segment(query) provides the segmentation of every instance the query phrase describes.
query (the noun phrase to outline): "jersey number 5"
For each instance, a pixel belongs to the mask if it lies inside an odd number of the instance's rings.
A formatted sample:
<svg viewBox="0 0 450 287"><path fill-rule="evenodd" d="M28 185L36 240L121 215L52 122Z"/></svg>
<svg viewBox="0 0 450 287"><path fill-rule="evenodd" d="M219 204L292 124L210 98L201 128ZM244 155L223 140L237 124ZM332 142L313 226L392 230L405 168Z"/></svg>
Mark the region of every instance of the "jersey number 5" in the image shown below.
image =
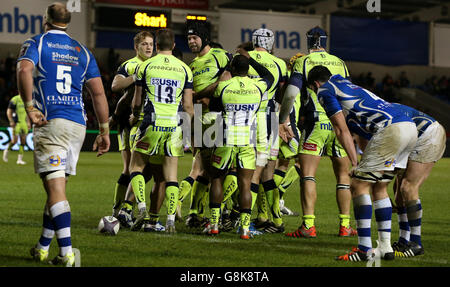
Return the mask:
<svg viewBox="0 0 450 287"><path fill-rule="evenodd" d="M70 72L71 72L71 66L57 65L56 86L57 91L61 94L68 94L71 92L71 88L72 80Z"/></svg>

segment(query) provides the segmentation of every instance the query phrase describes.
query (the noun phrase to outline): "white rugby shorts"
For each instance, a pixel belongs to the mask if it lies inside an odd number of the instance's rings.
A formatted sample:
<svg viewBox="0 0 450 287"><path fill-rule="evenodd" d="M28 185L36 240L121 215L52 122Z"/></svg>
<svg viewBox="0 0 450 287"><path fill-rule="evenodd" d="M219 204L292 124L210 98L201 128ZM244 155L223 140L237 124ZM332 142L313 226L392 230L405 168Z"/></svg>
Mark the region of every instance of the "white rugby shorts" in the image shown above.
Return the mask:
<svg viewBox="0 0 450 287"><path fill-rule="evenodd" d="M355 171L355 175L360 175L356 178L365 178L367 174L371 174L381 178L383 174L379 172L392 171L396 168L402 168L401 165L408 157L414 148L417 140L417 130L415 124L412 122L400 122L388 126L377 132L373 136L369 141L360 161Z"/></svg>
<svg viewBox="0 0 450 287"><path fill-rule="evenodd" d="M57 118L49 120L47 124L41 127L35 127L33 131L34 135L33 139L34 143L34 164L35 172L40 174L40 173L52 171L64 170L66 174L75 175L76 173L76 166L85 136L86 130L85 126L66 119Z"/></svg>
<svg viewBox="0 0 450 287"><path fill-rule="evenodd" d="M434 122L428 127L418 139L414 149L409 156L409 160L414 161L421 163L430 163L435 162L442 158L446 147L446 134L445 130L443 126L437 122Z"/></svg>

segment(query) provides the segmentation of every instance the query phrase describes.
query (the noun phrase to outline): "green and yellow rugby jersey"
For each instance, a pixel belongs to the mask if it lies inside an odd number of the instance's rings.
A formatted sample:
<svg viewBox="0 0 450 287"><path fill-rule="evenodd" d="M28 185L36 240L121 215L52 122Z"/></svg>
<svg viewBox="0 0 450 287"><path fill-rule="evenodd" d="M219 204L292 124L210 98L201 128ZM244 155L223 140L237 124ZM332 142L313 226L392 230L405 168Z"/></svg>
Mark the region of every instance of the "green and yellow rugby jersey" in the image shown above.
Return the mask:
<svg viewBox="0 0 450 287"><path fill-rule="evenodd" d="M312 112L317 112L316 120L328 119L326 118L325 111L318 101L317 96L313 91L306 87L308 72L314 67L320 65L327 67L333 75L339 74L345 78L349 77L349 73L344 61L337 57L324 51L316 51L297 59L294 65L293 71L290 80L290 84L294 84L300 89L302 96L302 103L305 113Z"/></svg>
<svg viewBox="0 0 450 287"><path fill-rule="evenodd" d="M139 67L136 76L136 85L140 85L145 93L146 97L144 108L144 120L150 124L155 126L168 127L174 127L178 125L178 111L182 111L181 102L184 89L193 89L193 79L192 72L186 64L172 55L168 55L158 54L142 63Z"/></svg>
<svg viewBox="0 0 450 287"><path fill-rule="evenodd" d="M222 112L224 123L224 143L228 146L247 146L251 144L251 137L256 140L256 114L259 110L262 98L268 88L268 83L264 79L256 80L252 79L246 76L244 77L236 76L226 81L220 82L214 93L213 97L210 104L210 109L213 111Z"/></svg>
<svg viewBox="0 0 450 287"><path fill-rule="evenodd" d="M11 99L9 103L8 108L14 111L13 115L13 119L15 123L26 123L27 114L25 108L23 101L20 96L21 95L16 95Z"/></svg>
<svg viewBox="0 0 450 287"><path fill-rule="evenodd" d="M277 90L282 82L286 82L288 78L288 70L285 61L273 55L266 51L260 51L252 50L254 51L249 51L249 55L259 63L269 70L273 77L274 77L274 81L270 87L261 104L260 111L265 112L269 101L273 98ZM248 76L251 78L258 78L259 76L253 67L249 66Z"/></svg>
<svg viewBox="0 0 450 287"><path fill-rule="evenodd" d="M219 48L211 48L205 55L195 57L189 65L193 75L193 89L195 92L199 92L211 84L216 82L232 58L231 54L224 50Z"/></svg>

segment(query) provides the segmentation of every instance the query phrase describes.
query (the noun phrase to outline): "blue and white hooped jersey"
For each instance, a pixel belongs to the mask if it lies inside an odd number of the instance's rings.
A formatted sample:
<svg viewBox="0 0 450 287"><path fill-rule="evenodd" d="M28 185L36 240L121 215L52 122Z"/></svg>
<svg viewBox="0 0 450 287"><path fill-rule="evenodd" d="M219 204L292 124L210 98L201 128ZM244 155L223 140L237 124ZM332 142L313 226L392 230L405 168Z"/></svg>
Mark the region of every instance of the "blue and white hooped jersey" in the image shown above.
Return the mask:
<svg viewBox="0 0 450 287"><path fill-rule="evenodd" d="M420 137L423 133L430 125L436 121L434 118L426 114L411 107L404 105L396 103L391 104L397 108L403 111L407 116L413 120L417 128L418 133L418 137Z"/></svg>
<svg viewBox="0 0 450 287"><path fill-rule="evenodd" d="M404 112L399 109L394 107L391 103L385 101L371 92L353 84L348 80L339 75L335 75L330 78L328 82L321 86L318 90L318 97L319 101L324 108L329 118L342 110L350 131L355 133L369 140L378 130L395 123L402 122L413 122Z"/></svg>
<svg viewBox="0 0 450 287"><path fill-rule="evenodd" d="M35 67L33 75L34 80L33 95L34 105L44 114L47 120L58 118L62 118L86 125L86 116L82 96L83 83L91 78L100 77L100 73L95 59L89 50L64 32L56 30L51 30L45 33L37 35L25 41L21 49L18 61L25 60L31 61Z"/></svg>

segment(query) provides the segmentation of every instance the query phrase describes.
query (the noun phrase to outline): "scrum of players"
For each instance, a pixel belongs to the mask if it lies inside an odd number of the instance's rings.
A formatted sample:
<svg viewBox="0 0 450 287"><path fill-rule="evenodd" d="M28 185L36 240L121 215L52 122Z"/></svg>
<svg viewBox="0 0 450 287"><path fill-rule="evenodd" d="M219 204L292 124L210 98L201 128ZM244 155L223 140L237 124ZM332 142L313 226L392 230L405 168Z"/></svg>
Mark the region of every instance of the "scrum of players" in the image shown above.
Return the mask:
<svg viewBox="0 0 450 287"><path fill-rule="evenodd" d="M338 237L358 236L358 247L335 259L349 261L365 261L374 256L370 235L370 220L374 208L380 244L376 249L385 260L423 254L420 232L421 206L417 190L429 174L434 163L442 156L445 146L444 129L432 117L406 106L386 102L370 92L351 83L348 69L341 59L326 52L327 33L319 27L312 28L307 34L309 55L298 53L287 63L273 55L274 35L271 30L262 28L254 31L251 42L241 44L233 55L218 44L211 42L208 30L203 23L193 22L186 27L188 46L195 55L185 76L184 90L196 105L201 107L188 120L201 122L202 137L220 119L225 127L219 145L200 145L191 138L189 143L193 155L192 168L178 186L176 178L170 179L164 173L169 163L160 157L175 157L177 153L161 146L152 148L150 141L143 140L151 131L141 122L148 110L158 117L157 96L149 86L142 95L133 91L135 86L139 88L137 71L147 66L147 80L151 77L152 54L143 55L140 51L140 39L135 41L136 54L144 64L130 65L130 59L122 64L114 81L130 79L122 89L128 104L119 127L119 139L121 150L147 152L147 172L136 174L128 167L130 156L124 156L124 171L117 182L113 212L123 226L132 230L176 232L174 221L180 221L193 230L212 235L237 230L243 240L267 233L279 233L292 238L316 238L314 207L316 200L316 171L322 156L330 156L336 180L336 196L339 222ZM296 214L284 205L283 196L293 182L300 178L302 215ZM392 206L386 187L395 176L395 201L399 216L400 232L399 240L391 244L391 224ZM299 229L286 233L282 215L300 216ZM383 156L376 152L395 134L399 144ZM147 213L145 202L145 183L153 177L155 181L151 194L151 204ZM159 220L159 212L165 196L167 204L167 219L165 227ZM180 209L190 195L189 213L183 217ZM178 134L170 141L181 150L180 135L174 130L168 134ZM353 200L356 229L350 226L350 207ZM157 140L167 135L167 131L155 130L154 120L152 131ZM127 136L122 126L130 126L130 121L135 132ZM172 85L159 82L154 89L169 89ZM121 99L111 121L117 121L119 106L124 103ZM438 130L439 140L433 140L428 134ZM360 160L356 156L355 145L364 152ZM133 216L133 202L137 202L138 216ZM146 98L146 105L136 104L136 100L143 101L142 97ZM138 110L142 113L141 121L135 119ZM140 184L132 184L136 176L140 177ZM253 210L257 215L254 221L250 220ZM167 98L165 103L173 103L173 99ZM398 134L385 131L397 129ZM127 138L127 147L121 146ZM156 43L157 56L160 50ZM355 103L365 103L357 107Z"/></svg>
<svg viewBox="0 0 450 287"><path fill-rule="evenodd" d="M295 54L288 63L274 55L274 33L268 28L254 30L251 42L241 44L233 54L211 41L208 29L201 21L187 24L186 33L189 48L196 57L187 66L175 48L174 33L169 29L158 30L155 35L147 31L139 32L134 39L135 56L121 64L110 89L123 92L108 122L105 118L105 109L98 109L101 132L94 144L100 155L109 149L109 129L117 126L119 147L124 166L114 189L113 216L118 218L122 227L135 231L176 233L175 221L181 221L191 229L212 236L219 236L220 232L237 232L243 240L270 233L277 233L295 239L318 237L315 223L316 171L322 156L330 156L336 180L336 199L338 210L338 237L358 237L358 247L335 259L346 261L368 261L378 254L385 260L421 255L425 252L421 240L422 208L418 190L430 173L434 163L442 157L445 147L445 130L435 119L410 107L388 103L371 92L351 83L349 73L344 61L326 52L327 33L317 26L307 32L308 55ZM70 209L66 199L50 191L57 204L45 207L43 232L38 244L31 251L33 258L41 260L48 255L48 246L56 230L70 230ZM42 112L42 106L32 102L27 78L32 67L41 61L31 48L42 36L24 43L19 60L19 87L28 115L35 126L43 130L47 122L47 111ZM63 33L71 19L63 8L53 5L47 9L46 28L55 35ZM105 107L103 87L97 86L99 75L93 57L85 50L89 65L89 90L98 100L99 107ZM301 216L284 205L284 195L292 184L300 179ZM388 194L388 185L395 178L395 199L400 229L399 239L391 244L392 203ZM64 184L62 179L71 173L53 167L39 172L47 190L53 188L50 183ZM190 146L193 157L191 171L178 184L178 158L183 156L186 146ZM73 265L70 236L57 241L63 251L54 261ZM286 232L283 215L300 217L300 226L292 232ZM374 209L378 232L378 246L372 249L371 220ZM166 224L160 222L160 209L166 202ZM182 216L182 206L189 196L189 214ZM154 182L147 202L146 185L153 177ZM57 226L55 214L61 214L68 218ZM350 223L352 202L356 223L355 230ZM66 87L57 85L58 92L70 92ZM364 153L358 159L355 143ZM253 212L258 215L251 221Z"/></svg>

